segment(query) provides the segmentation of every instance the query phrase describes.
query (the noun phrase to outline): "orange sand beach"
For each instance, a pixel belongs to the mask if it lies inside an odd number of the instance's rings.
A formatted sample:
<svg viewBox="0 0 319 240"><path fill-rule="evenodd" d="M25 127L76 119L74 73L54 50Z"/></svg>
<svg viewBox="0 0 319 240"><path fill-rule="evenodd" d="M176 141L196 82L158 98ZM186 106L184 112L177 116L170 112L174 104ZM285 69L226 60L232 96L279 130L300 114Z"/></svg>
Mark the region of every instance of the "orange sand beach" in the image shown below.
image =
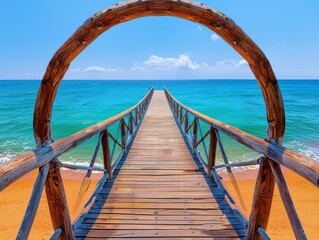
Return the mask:
<svg viewBox="0 0 319 240"><path fill-rule="evenodd" d="M1 211L0 224L0 240L15 239L16 237L26 209L33 187L37 174L37 170L26 175L11 185L0 193L0 207ZM44 189L41 200L33 226L30 234L29 239L49 239L54 231L51 223L49 211ZM80 210L75 213L73 211L79 190L86 172L82 172L67 170L61 170L63 181L72 222L78 217ZM99 179L102 175L100 174L92 173L91 178L91 182L88 191L83 200L83 204L87 201L93 192Z"/></svg>
<svg viewBox="0 0 319 240"><path fill-rule="evenodd" d="M319 193L318 188L313 185L309 182L293 172L285 168L282 168L290 193L295 207L308 239L319 239L319 224L318 220L319 212ZM285 240L286 239L295 239L294 235L278 191L277 186L275 186L274 198L273 200L269 223L268 224L267 232L271 239ZM255 184L258 171L257 170L247 170L235 173L235 177L237 181L243 198L246 205L248 214L246 215L249 217ZM221 175L225 184L224 184L234 198L237 199L236 193L229 178L227 173L222 173Z"/></svg>
<svg viewBox="0 0 319 240"><path fill-rule="evenodd" d="M10 186L1 193L0 204L1 208L0 229L0 239L15 239L29 199L36 176L36 172L32 172ZM308 239L318 239L319 233L319 222L317 221L319 212L319 192L317 188L287 169L284 173L296 208L307 235ZM276 188L275 192L271 215L267 232L272 239L295 239L292 231L277 189ZM29 239L48 239L53 232L50 220L49 212L46 201L45 192L42 197L38 211ZM62 171L63 179L72 220L76 218L75 214L71 211L74 206L76 198L85 173L70 171ZM250 212L257 170L247 170L235 173L240 189L247 207L248 212ZM222 173L223 180L231 193L236 198L231 182L229 181L227 173ZM86 199L93 192L100 175L97 174L92 177L92 181Z"/></svg>

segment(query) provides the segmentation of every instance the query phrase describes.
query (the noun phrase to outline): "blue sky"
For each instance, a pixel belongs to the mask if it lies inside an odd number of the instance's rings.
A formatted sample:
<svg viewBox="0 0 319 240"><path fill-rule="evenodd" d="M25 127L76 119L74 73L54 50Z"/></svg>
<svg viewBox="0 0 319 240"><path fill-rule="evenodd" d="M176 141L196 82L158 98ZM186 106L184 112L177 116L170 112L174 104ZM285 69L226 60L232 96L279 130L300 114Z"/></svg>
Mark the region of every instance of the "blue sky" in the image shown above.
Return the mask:
<svg viewBox="0 0 319 240"><path fill-rule="evenodd" d="M64 78L69 79L187 79L254 78L248 66L241 56L213 32L202 26L185 20L169 17L149 17L135 20L114 27L102 35L74 60ZM319 79L319 23L317 11L319 7L319 1L311 0L304 2L293 0L262 0L258 1L246 0L202 0L201 2L221 11L233 19L262 49L270 61L278 79ZM41 79L49 61L55 52L64 42L85 20L96 12L118 2L113 0L70 0L66 1L58 0L35 0L31 1L5 0L1 4L0 73L0 79Z"/></svg>

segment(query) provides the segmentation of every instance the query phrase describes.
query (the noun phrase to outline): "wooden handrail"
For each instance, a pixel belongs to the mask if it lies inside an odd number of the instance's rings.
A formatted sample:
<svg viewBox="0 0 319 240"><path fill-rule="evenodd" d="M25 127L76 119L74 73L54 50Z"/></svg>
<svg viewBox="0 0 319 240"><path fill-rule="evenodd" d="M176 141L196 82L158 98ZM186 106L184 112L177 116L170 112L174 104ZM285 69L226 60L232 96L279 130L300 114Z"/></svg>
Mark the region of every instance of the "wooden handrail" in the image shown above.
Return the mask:
<svg viewBox="0 0 319 240"><path fill-rule="evenodd" d="M257 165L259 160L260 159L252 159L254 160L250 160L241 162L235 162L227 164L219 164L214 166L213 168L215 169L229 167L241 167L246 166Z"/></svg>
<svg viewBox="0 0 319 240"><path fill-rule="evenodd" d="M43 146L19 156L14 159L0 165L0 191L4 190L8 186L15 181L27 173L33 170L43 166L55 158L69 151L95 135L103 131L108 127L131 113L131 112L140 107L140 106L145 100L149 101L153 93L154 89L152 88L143 99L139 101L136 105L116 115L101 122L84 129L67 137L58 140L48 145Z"/></svg>
<svg viewBox="0 0 319 240"><path fill-rule="evenodd" d="M139 117L135 123L139 125L146 111L152 96L154 89L152 88L142 100L129 109L119 114L104 121L87 128L72 135L36 149L20 156L4 164L0 165L0 189L1 191L25 174L37 168L41 168L30 199L17 239L27 239L31 229L37 210L44 186L45 184L45 189L51 216L52 225L55 231L51 239L74 239L74 234L62 180L60 169L63 165L58 159L57 157L66 152L74 148L83 142L97 134L100 133L96 147L92 158L88 167L84 167L67 164L63 164L67 167L87 170L87 172L81 186L77 201L86 193L81 191L89 186L87 184L93 170L98 170L106 172L101 180L105 182L107 177L111 180L113 170L118 162L121 160L126 147L132 140L132 135L136 132L138 128L133 129L133 119L132 111L139 112ZM109 145L109 136L114 142L114 146L119 141L108 132L108 127L119 121L119 128L121 131L121 143L123 147L122 151L113 164L111 163L113 152L111 153ZM94 167L95 162L101 143L103 151L104 169ZM125 121L125 117L129 115L129 125Z"/></svg>
<svg viewBox="0 0 319 240"><path fill-rule="evenodd" d="M280 145L271 140L263 139L260 138L245 132L228 124L219 121L203 114L197 111L192 109L180 102L171 95L169 91L165 88L164 90L169 100L169 101L173 101L190 113L194 115L194 117L199 119L215 128L215 129L219 130L238 142L255 151L266 156L270 159L284 166L293 171L307 180L319 188L319 163L318 163L312 159Z"/></svg>
<svg viewBox="0 0 319 240"><path fill-rule="evenodd" d="M280 168L280 164L284 165L309 181L313 184L318 187L319 183L319 163L307 157L285 148L276 143L275 139L264 140L242 131L234 127L216 120L194 110L188 107L175 99L165 87L164 89L166 96L172 111L181 130L186 136L193 151L207 169L207 173L209 177L213 177L218 184L222 185L216 172L216 168L225 167L228 172L240 201L242 207L245 209L243 200L235 179L231 171L231 167L247 165L252 163L260 165L256 183L253 202L245 239L261 239L259 238L269 239L264 229L266 229L271 207L271 199L273 195L274 188L274 184L277 183L281 198L286 210L293 231L297 239L306 239L306 236L293 203L284 177ZM229 163L219 135L219 130L240 143L263 155L258 160L235 163ZM192 114L194 118L193 124L199 126L199 130L202 136L199 120L209 125L210 138L209 153L206 152L206 146L204 140L207 136L206 134L197 142L197 136L189 136L188 132L189 128L185 128L186 122L183 129L182 114L176 114L176 109L180 109L181 113L183 108L186 113ZM215 166L216 147L217 142L225 163ZM206 160L204 160L197 148L202 143L206 154Z"/></svg>

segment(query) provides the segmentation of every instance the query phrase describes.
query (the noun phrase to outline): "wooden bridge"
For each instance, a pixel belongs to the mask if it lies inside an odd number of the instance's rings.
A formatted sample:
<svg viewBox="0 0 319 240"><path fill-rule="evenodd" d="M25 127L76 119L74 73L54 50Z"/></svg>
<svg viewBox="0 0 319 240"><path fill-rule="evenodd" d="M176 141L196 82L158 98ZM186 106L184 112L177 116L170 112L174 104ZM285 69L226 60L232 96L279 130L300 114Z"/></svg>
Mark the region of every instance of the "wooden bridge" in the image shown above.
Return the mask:
<svg viewBox="0 0 319 240"><path fill-rule="evenodd" d="M2 190L26 173L36 168L40 169L26 212L16 239L26 239L30 232L44 186L48 200L54 232L51 239L124 239L132 238L155 239L161 238L168 239L269 239L265 230L261 225L251 225L261 220L253 212L263 212L263 219L268 218L269 213L265 212L264 203L269 203L270 199L264 199L268 192L262 192L262 205L258 201L260 188L271 187L261 167L269 163L277 184L292 227L297 239L307 239L293 205L285 180L280 169L274 166L281 164L289 168L315 185L319 184L319 164L308 158L272 142L261 139L201 114L177 101L167 90L157 91L152 88L141 101L131 108L113 117L63 139L50 143L16 158L0 166L0 189ZM104 174L89 201L85 204L86 210L73 225L71 222L60 172L61 167L86 170L87 173L84 180L89 179L92 171L102 171ZM250 219L245 219L238 208L241 202L236 205L231 195L225 190L216 171L217 168L225 168L233 179L231 167L260 164ZM94 154L87 167L62 163L56 158L97 134L99 134ZM257 160L234 163L228 161L220 136L219 131L261 154L261 157ZM95 160L101 145L103 152L104 169L96 165ZM215 159L218 145L225 163L217 165ZM203 124L208 124L208 130L203 132ZM121 151L116 153L115 146L119 146ZM235 189L239 190L235 181L234 182ZM82 187L86 189L85 180Z"/></svg>
<svg viewBox="0 0 319 240"><path fill-rule="evenodd" d="M123 166L117 169L112 182L106 181L95 202L76 227L75 232L76 238L120 238L144 238L148 239L159 238L171 239L176 238L239 238L245 236L246 226L244 219L231 209L224 197L217 184L206 176L199 164L194 161L179 131L168 105L163 91L155 91L151 103Z"/></svg>
<svg viewBox="0 0 319 240"><path fill-rule="evenodd" d="M210 238L269 239L266 232L274 189L276 183L294 233L297 239L306 239L306 235L300 222L280 166L285 166L318 187L319 183L319 164L311 159L282 146L285 128L285 112L280 90L271 66L267 58L261 50L234 21L222 13L210 7L188 0L130 0L105 9L95 14L82 24L55 54L49 63L40 86L34 112L34 134L37 148L1 165L0 166L0 190L3 190L12 183L34 169L40 170L23 220L16 239L27 239L35 217L43 190L45 188L54 232L51 239L92 239L107 238L126 239L130 238L147 239L206 239ZM144 98L134 106L119 114L65 138L54 141L52 137L51 126L52 109L58 87L71 63L85 48L104 32L118 24L145 16L173 16L198 23L214 31L247 61L258 82L265 101L268 129L266 138L262 139L204 115L184 105L172 96L167 89L160 91L150 90ZM237 206L231 195L224 188L215 169L225 168L233 180L232 166L259 165L251 211L249 219L245 219L240 212L241 199ZM103 176L93 194L85 206L85 211L75 223L71 224L60 168L83 169L86 173L79 195L86 189L92 171L102 171ZM98 136L96 148L88 166L69 165L62 162L57 158L94 136ZM219 132L222 132L234 140L260 154L260 159L236 163L229 162ZM96 158L101 147L103 154L103 167L96 165ZM224 164L216 164L217 145L224 160ZM233 181L235 189L240 197L237 183Z"/></svg>

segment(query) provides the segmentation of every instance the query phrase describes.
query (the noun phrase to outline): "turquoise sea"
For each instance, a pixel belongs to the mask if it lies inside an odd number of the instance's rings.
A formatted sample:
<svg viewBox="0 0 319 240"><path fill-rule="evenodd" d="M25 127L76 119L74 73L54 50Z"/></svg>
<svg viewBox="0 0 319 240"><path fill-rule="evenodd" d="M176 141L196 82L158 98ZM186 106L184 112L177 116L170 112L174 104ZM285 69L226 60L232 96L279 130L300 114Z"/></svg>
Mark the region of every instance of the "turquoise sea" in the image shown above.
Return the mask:
<svg viewBox="0 0 319 240"><path fill-rule="evenodd" d="M266 137L266 118L265 107L259 87L256 81L250 80L188 80L144 81L128 80L124 81L78 80L68 81L64 80L60 86L54 106L52 124L54 140L59 139L105 119L130 107L140 100L146 93L150 86L154 85L156 89L163 89L164 84L178 100L194 109L219 120L261 137ZM2 80L0 84L0 164L35 147L32 128L33 110L36 96L40 81L20 80ZM286 115L286 131L284 145L319 161L319 80L283 80L279 82L285 103ZM73 162L84 163L89 161L94 150L96 140L92 139L71 152L62 156L60 159L65 162ZM256 155L246 148L241 146L226 136L222 136L230 161L236 161L254 159Z"/></svg>

